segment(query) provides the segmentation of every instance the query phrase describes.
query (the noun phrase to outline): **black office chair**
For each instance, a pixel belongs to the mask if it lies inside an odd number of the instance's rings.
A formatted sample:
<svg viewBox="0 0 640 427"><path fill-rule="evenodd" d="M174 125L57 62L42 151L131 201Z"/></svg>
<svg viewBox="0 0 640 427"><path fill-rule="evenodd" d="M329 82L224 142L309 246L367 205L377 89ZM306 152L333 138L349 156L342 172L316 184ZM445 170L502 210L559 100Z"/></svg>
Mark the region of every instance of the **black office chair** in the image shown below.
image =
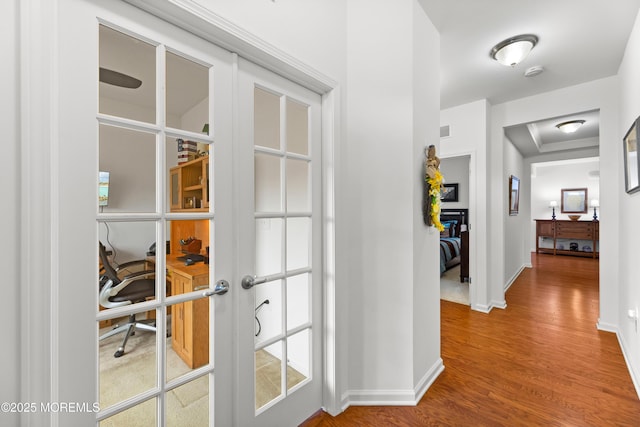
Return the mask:
<svg viewBox="0 0 640 427"><path fill-rule="evenodd" d="M99 301L100 305L105 308L113 308L145 301L147 298L155 296L155 271L143 270L124 275L123 272L134 266L144 265L144 260L133 261L121 264L118 269L114 269L109 260L104 245L99 243L99 254L102 264L101 274L99 284L100 288ZM116 326L110 331L102 335L99 339L102 340L122 332L126 332L125 336L121 345L114 354L116 358L121 357L125 351L125 346L130 336L134 334L136 329L156 332L155 321L137 321L135 315L130 315L126 324Z"/></svg>

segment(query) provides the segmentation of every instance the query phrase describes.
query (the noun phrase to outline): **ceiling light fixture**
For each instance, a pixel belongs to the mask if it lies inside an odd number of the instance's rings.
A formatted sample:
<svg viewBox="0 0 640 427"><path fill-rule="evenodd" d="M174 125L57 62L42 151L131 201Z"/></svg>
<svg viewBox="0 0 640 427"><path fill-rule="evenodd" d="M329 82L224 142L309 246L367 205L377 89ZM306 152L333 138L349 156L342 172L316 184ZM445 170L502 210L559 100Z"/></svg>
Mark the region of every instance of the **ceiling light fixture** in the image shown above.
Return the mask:
<svg viewBox="0 0 640 427"><path fill-rule="evenodd" d="M568 121L557 124L556 127L561 131L565 133L573 133L577 131L585 122L585 120L570 120L572 121Z"/></svg>
<svg viewBox="0 0 640 427"><path fill-rule="evenodd" d="M519 63L526 58L529 53L538 42L538 37L531 34L525 34L512 37L502 41L492 48L490 54L491 58L504 65L512 67Z"/></svg>

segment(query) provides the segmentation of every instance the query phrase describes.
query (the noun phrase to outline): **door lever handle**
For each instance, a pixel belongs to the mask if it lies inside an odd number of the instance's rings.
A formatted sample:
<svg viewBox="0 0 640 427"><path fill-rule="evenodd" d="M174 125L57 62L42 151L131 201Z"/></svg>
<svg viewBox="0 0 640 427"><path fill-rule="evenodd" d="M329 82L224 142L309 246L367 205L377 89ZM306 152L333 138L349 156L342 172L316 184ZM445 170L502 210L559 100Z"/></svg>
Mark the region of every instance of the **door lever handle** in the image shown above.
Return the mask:
<svg viewBox="0 0 640 427"><path fill-rule="evenodd" d="M243 289L251 289L253 286L264 283L268 280L267 279L266 277L259 277L248 275L247 275L242 278L241 285Z"/></svg>
<svg viewBox="0 0 640 427"><path fill-rule="evenodd" d="M222 295L228 292L229 288L229 284L227 280L222 279L217 281L215 287L212 289L207 286L196 287L194 290L198 291L201 290L206 289L202 296L206 297L214 295Z"/></svg>

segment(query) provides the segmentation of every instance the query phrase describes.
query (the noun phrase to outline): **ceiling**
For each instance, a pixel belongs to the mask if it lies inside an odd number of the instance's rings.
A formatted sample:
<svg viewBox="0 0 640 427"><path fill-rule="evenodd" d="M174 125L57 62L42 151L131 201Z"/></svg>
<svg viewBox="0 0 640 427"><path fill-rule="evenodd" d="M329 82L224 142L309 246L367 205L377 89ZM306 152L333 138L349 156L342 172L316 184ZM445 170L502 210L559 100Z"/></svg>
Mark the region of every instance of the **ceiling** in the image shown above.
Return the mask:
<svg viewBox="0 0 640 427"><path fill-rule="evenodd" d="M640 0L547 0L525 1L493 0L418 0L440 33L441 51L441 108L445 109L485 98L493 105L606 77L616 75L632 28L640 6ZM572 150L597 145L599 115L595 112L577 112L571 116L551 117L538 123L525 123L505 130L509 138L525 157L552 151ZM489 53L493 46L503 40L516 35L529 33L537 35L540 41L524 61L514 67L503 66L491 59ZM572 119L587 119L582 129L573 134L565 134L555 129L555 124ZM544 66L544 72L534 77L524 77L524 71L533 66Z"/></svg>
<svg viewBox="0 0 640 427"><path fill-rule="evenodd" d="M544 120L507 127L504 130L507 137L516 147L525 158L537 155L561 151L599 147L599 110L594 111L580 112L566 116L550 118ZM567 134L558 130L555 125L572 120L585 120L584 124L575 133Z"/></svg>
<svg viewBox="0 0 640 427"><path fill-rule="evenodd" d="M418 0L440 32L441 52L441 108L445 109L485 98L493 105L617 74L624 50L640 5L640 0L548 0L526 1L492 0ZM142 87L134 91L101 83L101 96L141 107L155 109L155 46L101 26L100 61L102 66L134 76L144 81ZM579 112L567 116L553 117L534 123L524 123L505 129L506 135L525 157L557 151L565 151L598 146L599 128L599 115L597 111ZM207 96L207 68L170 54L167 60L167 114L179 117ZM493 45L509 37L526 33L538 35L539 42L526 59L514 67L500 65L488 56ZM565 134L555 129L555 124L572 119L586 119L585 125L575 134ZM533 66L544 66L544 72L534 77L524 77L525 70Z"/></svg>

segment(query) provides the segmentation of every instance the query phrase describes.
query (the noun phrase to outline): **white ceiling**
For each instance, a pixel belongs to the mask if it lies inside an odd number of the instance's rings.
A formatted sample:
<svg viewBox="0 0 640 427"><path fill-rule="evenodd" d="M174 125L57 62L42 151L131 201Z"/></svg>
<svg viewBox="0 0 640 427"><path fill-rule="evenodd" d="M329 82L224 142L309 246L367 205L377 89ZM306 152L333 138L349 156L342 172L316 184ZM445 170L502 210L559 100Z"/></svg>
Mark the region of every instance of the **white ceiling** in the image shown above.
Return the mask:
<svg viewBox="0 0 640 427"><path fill-rule="evenodd" d="M507 137L516 147L525 158L537 155L561 151L582 149L599 146L599 110L580 112L566 116L550 118L534 122L507 127L504 130ZM557 129L556 125L563 122L582 119L586 122L575 133L565 134Z"/></svg>
<svg viewBox="0 0 640 427"><path fill-rule="evenodd" d="M441 108L447 108L486 98L493 105L617 74L624 50L640 4L640 0L534 0L418 0L440 32L441 52ZM144 81L142 87L134 91L101 84L101 95L139 106L151 107L155 102L155 46L103 28L101 32L101 66L132 75ZM597 146L599 114L591 111L587 119L582 111L570 116L555 117L536 123L526 123L504 130L509 138L525 157L550 152ZM174 84L167 84L168 113L179 116L204 98L207 91L207 73L193 63L170 60ZM501 65L490 58L489 52L495 44L509 37L526 33L538 35L539 41L526 60L512 68ZM559 122L571 119L583 119L588 121L576 134L563 134L553 127ZM528 78L523 76L524 71L531 66L542 66L545 70L542 74Z"/></svg>
<svg viewBox="0 0 640 427"><path fill-rule="evenodd" d="M640 6L640 0L539 0L531 1L497 0L418 0L440 32L441 64L441 108L445 109L485 98L493 105L610 76L617 74L629 36ZM525 123L519 127L506 130L510 138L525 157L542 153L591 146L598 137L598 115L595 111L579 133L566 135L555 129L555 125L561 121L586 116L556 117L533 125ZM512 68L501 65L490 58L489 53L493 46L503 40L516 35L534 33L540 41L524 61ZM524 77L525 70L533 66L542 66L546 71L534 77ZM546 149L540 150L532 143L535 139ZM537 135L531 132L532 128L540 131Z"/></svg>

